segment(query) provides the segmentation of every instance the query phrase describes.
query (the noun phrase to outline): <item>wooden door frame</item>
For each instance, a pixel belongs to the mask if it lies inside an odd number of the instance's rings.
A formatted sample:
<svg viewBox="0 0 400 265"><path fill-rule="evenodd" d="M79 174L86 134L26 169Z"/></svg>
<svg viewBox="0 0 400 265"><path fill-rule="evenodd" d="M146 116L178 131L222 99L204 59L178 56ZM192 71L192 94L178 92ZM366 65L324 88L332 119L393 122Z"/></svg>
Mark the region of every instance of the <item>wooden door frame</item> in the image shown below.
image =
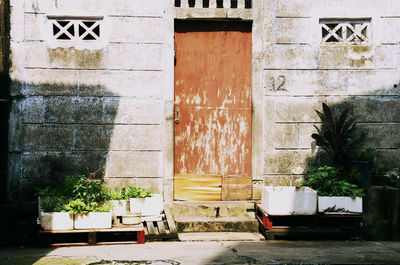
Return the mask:
<svg viewBox="0 0 400 265"><path fill-rule="evenodd" d="M267 42L272 42L274 37L272 30L268 25L272 24L275 18L271 12L265 13L264 6L264 1L254 1L251 15L243 19L253 22L252 31L252 168L253 190L253 198L260 198L261 195L260 188L263 184L264 160L264 150L270 149L264 140L264 65L266 56L265 54ZM163 98L164 108L162 124L162 140L163 138L162 153L159 162L163 164L163 179L156 183L162 190L164 201L167 205L174 203L173 195L174 173L174 78L174 35L175 31L174 26L176 18L183 19L202 19L200 18L194 18L188 14L182 14L178 15L174 6L170 4L166 11L165 18L166 26L169 36L165 41L166 53L166 57L164 62L165 80L166 82L163 88ZM213 18L207 15L203 18L208 20Z"/></svg>
<svg viewBox="0 0 400 265"><path fill-rule="evenodd" d="M252 110L252 141L251 139L252 151L251 157L252 165L253 193L252 199L256 197L258 193L254 188L262 179L263 168L262 167L264 159L263 152L263 73L262 58L261 58L263 42L262 34L254 34L254 31L263 25L253 23L252 28ZM169 97L173 101L169 103L169 107L172 108L168 119L169 121L169 126L167 126L173 133L168 137L169 141L168 150L165 150L168 161L163 160L168 163L167 167L169 172L166 172L164 183L164 196L167 203L174 201L173 194L174 174L174 170L173 166L174 162L174 127L173 122L174 112L173 108L174 104L173 100L175 96L174 73L175 69L174 69L171 74L173 82L171 88L171 93ZM172 41L172 46L175 51L175 45ZM249 22L253 22L253 20L248 20ZM173 24L175 25L175 19ZM173 35L175 32L174 28Z"/></svg>

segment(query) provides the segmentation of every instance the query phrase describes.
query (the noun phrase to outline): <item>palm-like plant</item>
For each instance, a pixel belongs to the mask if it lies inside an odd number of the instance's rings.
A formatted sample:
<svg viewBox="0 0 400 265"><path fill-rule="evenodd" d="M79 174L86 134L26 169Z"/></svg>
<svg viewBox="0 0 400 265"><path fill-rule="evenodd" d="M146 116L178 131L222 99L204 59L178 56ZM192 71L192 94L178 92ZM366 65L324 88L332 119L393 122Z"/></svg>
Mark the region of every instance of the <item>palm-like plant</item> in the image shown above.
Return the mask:
<svg viewBox="0 0 400 265"><path fill-rule="evenodd" d="M323 102L323 112L316 111L322 122L321 129L314 125L318 133L314 133L310 136L316 141L312 144L320 147L326 151L335 166L342 167L347 154L350 149L356 148L363 144L365 138L363 134L356 134L356 121L357 117L353 117L347 120L350 109L350 107L346 107L342 112L339 118L337 117L333 117L332 112L328 106Z"/></svg>

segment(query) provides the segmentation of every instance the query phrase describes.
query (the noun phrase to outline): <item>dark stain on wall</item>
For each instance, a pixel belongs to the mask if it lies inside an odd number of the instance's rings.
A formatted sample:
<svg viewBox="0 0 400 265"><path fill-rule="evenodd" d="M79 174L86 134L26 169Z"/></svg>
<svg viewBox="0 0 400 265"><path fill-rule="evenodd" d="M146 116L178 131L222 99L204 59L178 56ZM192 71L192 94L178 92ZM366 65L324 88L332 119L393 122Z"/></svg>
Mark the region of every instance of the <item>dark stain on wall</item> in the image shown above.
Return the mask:
<svg viewBox="0 0 400 265"><path fill-rule="evenodd" d="M9 59L9 53L10 39L9 34L10 30L9 19L9 0L0 0L0 73L0 195L0 203L6 199L7 174L8 148L8 127L9 109L10 87L9 70L10 66Z"/></svg>

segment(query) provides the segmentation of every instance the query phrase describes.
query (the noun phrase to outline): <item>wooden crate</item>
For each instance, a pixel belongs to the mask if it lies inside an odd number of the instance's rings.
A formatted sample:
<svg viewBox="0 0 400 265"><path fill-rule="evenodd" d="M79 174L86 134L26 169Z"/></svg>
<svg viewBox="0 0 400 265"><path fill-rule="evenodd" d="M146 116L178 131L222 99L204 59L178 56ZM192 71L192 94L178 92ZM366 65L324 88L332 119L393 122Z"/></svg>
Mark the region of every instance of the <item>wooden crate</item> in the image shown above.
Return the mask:
<svg viewBox="0 0 400 265"><path fill-rule="evenodd" d="M178 234L177 232L175 223L170 211L169 208L165 207L163 217L161 221L152 221L146 222L145 220L144 225L146 237L148 241L159 241L174 240L178 240Z"/></svg>

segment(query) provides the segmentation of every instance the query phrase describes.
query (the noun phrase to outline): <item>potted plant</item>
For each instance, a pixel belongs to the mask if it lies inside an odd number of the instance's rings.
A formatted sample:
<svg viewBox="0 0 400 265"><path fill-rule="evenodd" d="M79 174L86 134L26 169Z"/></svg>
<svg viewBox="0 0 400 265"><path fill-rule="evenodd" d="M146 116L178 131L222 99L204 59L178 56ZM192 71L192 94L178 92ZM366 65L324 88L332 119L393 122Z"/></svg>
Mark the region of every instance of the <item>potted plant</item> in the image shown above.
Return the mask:
<svg viewBox="0 0 400 265"><path fill-rule="evenodd" d="M107 190L105 189L101 180L94 178L86 177L82 175L74 176L67 179L67 189L71 191L72 199L65 207L66 210L74 214L74 229L83 229L106 228L111 228L112 221L111 204L107 200Z"/></svg>
<svg viewBox="0 0 400 265"><path fill-rule="evenodd" d="M330 211L362 212L362 202L363 190L358 188L360 181L360 175L358 169L348 165L350 160L350 152L362 146L366 139L365 134L356 132L356 117L349 118L350 107L346 107L341 113L339 117L334 117L330 108L323 102L323 112L316 111L322 122L321 129L314 125L318 133L314 133L310 136L315 140L312 144L312 151L317 145L326 152L331 162L331 166L326 166L310 169L308 174L302 184L308 186L318 191L318 212Z"/></svg>
<svg viewBox="0 0 400 265"><path fill-rule="evenodd" d="M110 191L108 194L108 199L111 204L112 208L112 213L113 217L116 217L126 215L129 211L128 206L129 198L127 195L126 188L118 189L120 188L115 188L114 191Z"/></svg>
<svg viewBox="0 0 400 265"><path fill-rule="evenodd" d="M66 205L65 204L65 209L70 213L74 215L74 229L104 229L111 228L112 224L112 215L110 210L112 206L106 202L100 203L94 202L86 203L80 199L76 199L71 201Z"/></svg>
<svg viewBox="0 0 400 265"><path fill-rule="evenodd" d="M38 191L40 206L44 211L53 211L50 213L41 214L41 221L44 229L51 230L70 229L111 228L111 205L107 200L108 196L107 191L104 187L102 180L95 178L96 173L92 173L88 177L81 175L67 176L62 184L57 187L47 187ZM62 216L68 216L68 226L54 225L55 220L59 220ZM58 214L53 214L54 210Z"/></svg>
<svg viewBox="0 0 400 265"><path fill-rule="evenodd" d="M334 117L330 108L323 102L323 112L316 111L322 122L321 129L314 125L318 133L314 133L310 136L316 141L312 141L312 150L314 151L316 146L318 146L324 150L335 167L342 169L349 159L349 151L359 147L365 142L365 135L356 133L356 117L348 119L350 107L345 108L341 113L340 117Z"/></svg>
<svg viewBox="0 0 400 265"><path fill-rule="evenodd" d="M40 223L43 230L68 230L73 229L73 215L68 212L65 212L64 205L66 199L54 196L45 196L43 197L39 197L40 213Z"/></svg>
<svg viewBox="0 0 400 265"><path fill-rule="evenodd" d="M375 157L376 155L376 149L374 148L367 148L360 154L356 154L355 156L356 158L351 160L350 163L350 172L354 171L359 174L358 175L358 183L360 187L364 187L365 188L370 186L371 184L372 177Z"/></svg>
<svg viewBox="0 0 400 265"><path fill-rule="evenodd" d="M130 213L140 213L143 221L147 219L143 216L160 216L160 214L163 210L163 200L161 194L151 194L150 190L139 187L133 185L129 185L127 189L127 193L130 198Z"/></svg>
<svg viewBox="0 0 400 265"><path fill-rule="evenodd" d="M362 213L362 198L364 194L363 190L357 187L357 185L350 183L342 179L339 175L340 170L338 168L329 166L325 166L317 168L310 168L309 173L303 181L302 184L316 190L318 195L318 212L345 212Z"/></svg>

